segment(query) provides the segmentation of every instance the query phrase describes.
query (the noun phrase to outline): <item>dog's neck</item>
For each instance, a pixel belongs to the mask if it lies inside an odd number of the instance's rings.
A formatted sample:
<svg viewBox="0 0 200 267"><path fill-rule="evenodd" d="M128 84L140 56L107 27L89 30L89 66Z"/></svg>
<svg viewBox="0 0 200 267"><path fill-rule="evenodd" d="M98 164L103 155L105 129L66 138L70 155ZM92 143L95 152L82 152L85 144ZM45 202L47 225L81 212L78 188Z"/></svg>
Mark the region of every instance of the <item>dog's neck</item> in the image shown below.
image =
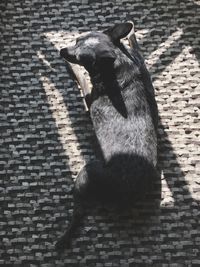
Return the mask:
<svg viewBox="0 0 200 267"><path fill-rule="evenodd" d="M101 64L103 65L94 66L93 68L89 69L88 70L91 80L93 87L98 93L105 93L110 91L115 87L117 86L117 79L114 67L110 64L104 64L106 65Z"/></svg>
<svg viewBox="0 0 200 267"><path fill-rule="evenodd" d="M115 63L108 60L100 63L102 64L96 64L92 67L86 68L88 71L90 76L94 91L96 91L96 94L99 95L105 94L112 91L114 92L115 88L116 88L122 91L128 87L134 80L138 80L138 76L140 76L140 67L141 63L137 57L137 53L131 54L128 49L120 42L115 50L116 58Z"/></svg>
<svg viewBox="0 0 200 267"><path fill-rule="evenodd" d="M108 96L113 105L120 114L126 119L128 115L124 100L121 92L123 88L121 88L118 82L117 75L116 71L113 64L109 66L107 63L107 65L103 66L99 66L90 70L89 71L90 76L93 87L92 92L93 97L93 101L101 96L106 95Z"/></svg>

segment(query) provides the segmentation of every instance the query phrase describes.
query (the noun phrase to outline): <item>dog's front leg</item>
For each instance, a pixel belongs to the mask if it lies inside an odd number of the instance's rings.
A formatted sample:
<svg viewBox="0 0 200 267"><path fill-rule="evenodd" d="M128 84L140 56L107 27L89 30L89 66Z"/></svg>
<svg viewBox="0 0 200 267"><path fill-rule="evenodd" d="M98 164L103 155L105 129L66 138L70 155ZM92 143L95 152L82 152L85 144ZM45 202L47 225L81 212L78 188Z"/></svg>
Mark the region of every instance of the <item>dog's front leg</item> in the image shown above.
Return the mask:
<svg viewBox="0 0 200 267"><path fill-rule="evenodd" d="M143 83L145 89L148 94L148 100L149 100L151 104L152 116L155 127L157 130L158 118L157 112L158 114L157 106L154 95L155 94L154 89L150 75L147 69L142 55L141 54L139 46L135 35L134 24L132 21L128 21L133 25L131 32L130 32L127 37L129 42L130 48L131 46L132 53L136 54L140 61L140 67L141 79Z"/></svg>
<svg viewBox="0 0 200 267"><path fill-rule="evenodd" d="M80 90L81 88L85 101L87 111L88 110L90 109L91 103L91 84L88 77L87 73L83 73L86 72L79 66L75 64L73 64L67 61L68 65L68 68L69 72L76 81L80 87Z"/></svg>
<svg viewBox="0 0 200 267"><path fill-rule="evenodd" d="M131 21L129 21L130 24L131 22L133 26L131 32L127 35L129 36L127 36L130 47L135 50L140 50L135 34L135 30L134 23Z"/></svg>

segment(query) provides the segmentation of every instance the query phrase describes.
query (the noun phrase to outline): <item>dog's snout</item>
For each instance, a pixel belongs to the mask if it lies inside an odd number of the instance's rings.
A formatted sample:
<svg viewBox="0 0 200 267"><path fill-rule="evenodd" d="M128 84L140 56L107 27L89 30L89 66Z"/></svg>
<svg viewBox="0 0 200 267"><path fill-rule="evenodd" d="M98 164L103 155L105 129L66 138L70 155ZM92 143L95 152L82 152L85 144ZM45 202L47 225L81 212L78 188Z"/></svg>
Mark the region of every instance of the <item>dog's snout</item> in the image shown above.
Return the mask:
<svg viewBox="0 0 200 267"><path fill-rule="evenodd" d="M65 58L68 54L68 49L66 48L62 48L60 51L60 56Z"/></svg>
<svg viewBox="0 0 200 267"><path fill-rule="evenodd" d="M72 63L77 63L76 57L74 49L72 49L68 47L64 48L63 47L60 51L60 56L62 57L66 60Z"/></svg>

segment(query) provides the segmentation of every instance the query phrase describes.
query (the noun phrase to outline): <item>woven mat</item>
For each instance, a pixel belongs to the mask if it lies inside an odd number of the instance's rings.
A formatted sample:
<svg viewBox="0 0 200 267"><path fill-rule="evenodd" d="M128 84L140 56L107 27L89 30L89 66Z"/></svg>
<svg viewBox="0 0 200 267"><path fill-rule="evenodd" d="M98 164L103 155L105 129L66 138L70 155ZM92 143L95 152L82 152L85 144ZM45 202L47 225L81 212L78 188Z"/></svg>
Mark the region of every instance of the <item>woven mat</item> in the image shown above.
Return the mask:
<svg viewBox="0 0 200 267"><path fill-rule="evenodd" d="M1 70L0 97L0 251L0 266L43 267L81 266L85 267L170 266L200 266L200 139L199 135L200 123L200 27L200 1L159 0L155 1L129 0L98 1L84 0L69 1L63 0L30 0L22 1L2 0L0 4L1 18L0 66ZM110 212L94 211L84 219L84 224L77 232L72 244L72 249L65 251L62 255L55 252L54 243L63 232L71 217L73 205L72 194L73 180L83 165L95 157L93 142L94 134L89 116L85 109L83 97L77 85L71 77L65 63L59 56L59 49L80 33L92 30L102 30L115 23L133 19L136 25L136 34L153 80L160 114L159 131L159 164L161 178L155 186L155 190L144 203L138 203L133 210L118 214Z"/></svg>

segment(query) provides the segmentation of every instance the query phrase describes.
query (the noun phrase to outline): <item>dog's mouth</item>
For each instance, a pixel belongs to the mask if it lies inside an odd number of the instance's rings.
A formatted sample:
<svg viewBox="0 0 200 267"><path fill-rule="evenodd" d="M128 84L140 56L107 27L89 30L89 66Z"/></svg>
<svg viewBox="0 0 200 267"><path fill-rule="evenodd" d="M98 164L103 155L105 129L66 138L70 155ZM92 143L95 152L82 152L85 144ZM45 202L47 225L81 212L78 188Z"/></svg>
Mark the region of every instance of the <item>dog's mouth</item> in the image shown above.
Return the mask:
<svg viewBox="0 0 200 267"><path fill-rule="evenodd" d="M72 63L77 63L77 60L75 55L69 52L71 51L67 48L62 48L60 51L60 56L66 60L64 61L68 61Z"/></svg>

